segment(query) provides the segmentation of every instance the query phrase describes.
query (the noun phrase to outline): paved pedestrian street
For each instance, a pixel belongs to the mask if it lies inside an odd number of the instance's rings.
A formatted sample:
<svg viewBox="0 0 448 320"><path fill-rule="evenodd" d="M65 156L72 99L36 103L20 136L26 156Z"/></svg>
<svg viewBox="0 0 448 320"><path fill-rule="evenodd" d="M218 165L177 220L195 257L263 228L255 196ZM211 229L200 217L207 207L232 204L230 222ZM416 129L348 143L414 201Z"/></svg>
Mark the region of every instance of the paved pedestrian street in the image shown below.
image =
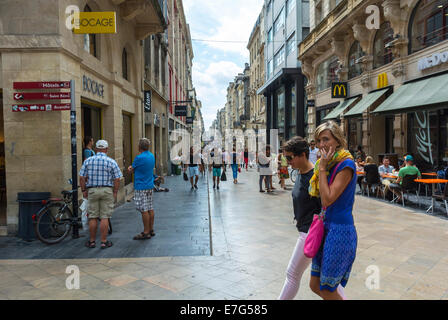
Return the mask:
<svg viewBox="0 0 448 320"><path fill-rule="evenodd" d="M189 185L178 176L166 179L171 192L155 194L156 221L155 226L156 238L143 242L132 241L132 237L141 230L141 221L131 202L117 209L114 215L114 233L110 238L116 245L106 250L84 248L86 237L76 240L68 238L58 245L46 247L38 242L24 243L17 239L0 238L0 299L179 299L194 300L277 299L284 282L286 268L298 235L293 220L291 196L290 191L279 190L279 184L274 194L258 193L258 173L254 169L240 174L238 186L231 181L222 182L219 191L213 189L211 180L200 179L198 191L191 191ZM355 221L359 237L357 256L345 293L349 299L448 299L448 221L440 216L431 216L419 211L410 210L378 200L357 196L354 211ZM80 288L73 290L66 289L67 266L77 266L80 271ZM320 299L308 288L309 268L305 273L296 299ZM209 211L210 209L212 235L210 244ZM375 275L379 281L370 281Z"/></svg>

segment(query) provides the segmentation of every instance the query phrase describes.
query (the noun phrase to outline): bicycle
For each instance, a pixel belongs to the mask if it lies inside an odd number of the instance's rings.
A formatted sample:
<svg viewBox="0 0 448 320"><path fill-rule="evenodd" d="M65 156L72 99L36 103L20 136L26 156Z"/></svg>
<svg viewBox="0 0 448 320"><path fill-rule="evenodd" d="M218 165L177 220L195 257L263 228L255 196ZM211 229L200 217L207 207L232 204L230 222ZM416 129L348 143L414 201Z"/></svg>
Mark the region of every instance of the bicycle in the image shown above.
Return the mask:
<svg viewBox="0 0 448 320"><path fill-rule="evenodd" d="M290 169L290 173L289 173L291 181L294 183L296 182L297 177L299 173L297 169Z"/></svg>
<svg viewBox="0 0 448 320"><path fill-rule="evenodd" d="M35 233L38 239L44 243L50 245L59 243L66 238L74 226L78 226L78 228L82 229L81 216L79 213L78 217L74 217L71 209L70 208L72 201L74 190L68 191L63 190L62 193L63 198L52 198L42 201L43 207L35 214L32 217L34 224ZM112 226L109 218L109 229L108 233L112 235Z"/></svg>

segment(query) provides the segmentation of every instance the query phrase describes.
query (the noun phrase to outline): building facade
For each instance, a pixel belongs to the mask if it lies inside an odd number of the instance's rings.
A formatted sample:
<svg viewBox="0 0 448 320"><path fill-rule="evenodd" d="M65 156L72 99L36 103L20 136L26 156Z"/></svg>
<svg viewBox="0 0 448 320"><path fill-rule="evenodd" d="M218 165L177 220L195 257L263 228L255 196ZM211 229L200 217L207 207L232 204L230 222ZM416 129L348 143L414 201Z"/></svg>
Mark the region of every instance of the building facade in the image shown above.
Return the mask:
<svg viewBox="0 0 448 320"><path fill-rule="evenodd" d="M256 93L266 96L266 121L267 129L278 129L279 139L280 144L295 135L304 135L306 128L305 109L304 100L305 102L304 86L306 81L301 71L300 61L297 60L297 46L309 32L309 0L265 0L265 13L264 17L265 33L265 46L264 50L266 74L265 84Z"/></svg>
<svg viewBox="0 0 448 320"><path fill-rule="evenodd" d="M265 43L264 32L264 10L264 5L256 22L250 37L247 48L250 54L250 83L249 87L250 103L250 119L248 125L248 127L256 130L265 128L266 122L266 117L265 98L261 95L257 95L257 91L265 82L265 73L264 50Z"/></svg>
<svg viewBox="0 0 448 320"><path fill-rule="evenodd" d="M96 140L104 139L109 141L109 155L116 160L123 172L138 153L138 137L144 136L143 91L144 68L142 41L150 35L160 33L167 27L163 12L163 1L105 1L66 0L56 1L29 1L20 0L0 2L0 105L2 118L0 122L2 165L0 169L2 174L0 228L1 234L15 234L18 226L18 213L17 192L50 192L54 196L59 196L61 191L71 187L67 182L71 175L71 154L70 115L69 111L35 112L12 112L15 105L13 83L28 81L64 81L75 80L75 89L77 148L78 157L77 166L79 171L82 163L82 142L84 137L91 136ZM117 34L75 35L65 24L67 18L65 11L68 5L77 5L81 11L113 11L117 13ZM132 179L127 175L122 179L118 199L123 202L128 192L132 192ZM57 104L63 101L55 100Z"/></svg>
<svg viewBox="0 0 448 320"><path fill-rule="evenodd" d="M302 63L302 70L309 80L306 90L315 107L308 109L309 128L307 137L312 138L315 127L324 121L333 120L340 122L345 131L351 152L360 144L368 155L372 155L378 162L386 153L397 159L408 153L413 154L419 167L430 169L445 166L448 159L447 116L448 112L448 92L445 88L448 80L448 1L427 0L391 1L366 1L346 0L334 2L330 1L311 2L310 12L313 29L300 46L299 58ZM366 10L367 5L376 5L380 12L378 28L366 28L367 17ZM331 99L331 84L335 81L347 82L347 94L345 99Z"/></svg>

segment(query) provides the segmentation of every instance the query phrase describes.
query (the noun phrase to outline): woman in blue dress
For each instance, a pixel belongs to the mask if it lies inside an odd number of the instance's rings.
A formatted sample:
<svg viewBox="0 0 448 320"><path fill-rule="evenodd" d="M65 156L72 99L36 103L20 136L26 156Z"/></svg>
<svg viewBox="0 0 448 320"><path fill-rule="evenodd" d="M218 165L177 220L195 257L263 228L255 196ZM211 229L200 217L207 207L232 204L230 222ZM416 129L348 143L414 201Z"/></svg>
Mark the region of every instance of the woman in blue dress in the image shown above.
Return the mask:
<svg viewBox="0 0 448 320"><path fill-rule="evenodd" d="M354 202L357 178L355 163L351 154L347 150L347 144L341 129L335 122L330 121L321 125L316 129L315 138L318 143L322 158L316 163L314 176L310 179L310 195L320 195L322 207L326 208L324 223L325 232L321 247L317 254L312 260L310 289L324 299L344 300L337 290L338 285L346 286L356 256L357 242L357 234L352 213ZM337 170L333 182L329 186L334 170Z"/></svg>

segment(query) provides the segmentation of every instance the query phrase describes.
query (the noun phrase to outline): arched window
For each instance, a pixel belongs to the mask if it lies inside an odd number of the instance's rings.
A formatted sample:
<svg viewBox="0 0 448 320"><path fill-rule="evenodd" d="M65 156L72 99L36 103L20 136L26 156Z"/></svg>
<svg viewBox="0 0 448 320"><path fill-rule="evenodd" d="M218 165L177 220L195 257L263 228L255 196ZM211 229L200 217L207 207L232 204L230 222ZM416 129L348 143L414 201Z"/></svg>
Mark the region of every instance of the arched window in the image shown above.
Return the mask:
<svg viewBox="0 0 448 320"><path fill-rule="evenodd" d="M448 39L448 2L445 0L421 0L415 8L410 20L409 31L409 39L411 39L410 50L410 54Z"/></svg>
<svg viewBox="0 0 448 320"><path fill-rule="evenodd" d="M332 82L337 80L337 76L336 71L338 68L339 59L335 56L333 56L328 59L320 64L317 71L317 84L316 82L317 92L322 91L330 87Z"/></svg>
<svg viewBox="0 0 448 320"><path fill-rule="evenodd" d="M373 51L374 51L373 58L373 68L377 68L387 64L393 61L393 56L391 48L386 48L386 45L394 39L394 32L391 27L390 22L384 22L379 29L376 34L374 42L374 46Z"/></svg>
<svg viewBox="0 0 448 320"><path fill-rule="evenodd" d="M124 47L122 54L122 75L124 79L129 80L128 75L128 58L126 49Z"/></svg>
<svg viewBox="0 0 448 320"><path fill-rule="evenodd" d="M361 47L359 42L355 41L351 47L349 52L348 67L348 78L350 79L358 76L361 75L362 71L361 65L356 63L356 60L363 56L364 54Z"/></svg>
<svg viewBox="0 0 448 320"><path fill-rule="evenodd" d="M88 52L92 55L96 57L98 57L97 43L97 35L95 34L85 34L84 37L84 50ZM84 12L92 12L91 8L87 5L84 8Z"/></svg>

